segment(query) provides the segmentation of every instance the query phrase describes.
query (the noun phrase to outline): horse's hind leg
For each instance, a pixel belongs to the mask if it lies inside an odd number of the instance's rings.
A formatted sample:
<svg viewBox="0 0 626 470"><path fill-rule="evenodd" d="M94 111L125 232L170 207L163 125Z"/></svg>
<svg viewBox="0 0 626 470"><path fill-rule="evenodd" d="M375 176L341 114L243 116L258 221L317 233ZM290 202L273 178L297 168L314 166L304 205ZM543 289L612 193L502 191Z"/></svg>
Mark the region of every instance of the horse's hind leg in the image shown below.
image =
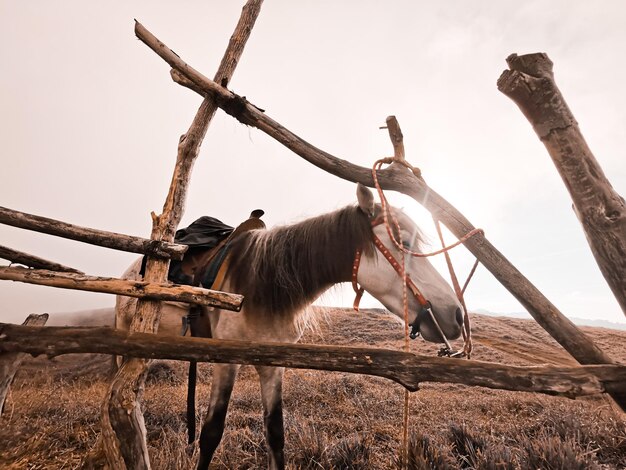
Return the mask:
<svg viewBox="0 0 626 470"><path fill-rule="evenodd" d="M280 470L284 469L284 432L283 419L282 396L282 385L284 368L280 367L259 367L256 368L259 375L261 387L261 393L264 411L264 422L268 452L268 467L272 470Z"/></svg>
<svg viewBox="0 0 626 470"><path fill-rule="evenodd" d="M199 444L200 450L200 456L197 468L199 470L207 470L212 459L214 453L221 440L224 429L224 425L230 398L239 367L239 365L225 364L214 364L213 370L211 394L206 417L201 431Z"/></svg>

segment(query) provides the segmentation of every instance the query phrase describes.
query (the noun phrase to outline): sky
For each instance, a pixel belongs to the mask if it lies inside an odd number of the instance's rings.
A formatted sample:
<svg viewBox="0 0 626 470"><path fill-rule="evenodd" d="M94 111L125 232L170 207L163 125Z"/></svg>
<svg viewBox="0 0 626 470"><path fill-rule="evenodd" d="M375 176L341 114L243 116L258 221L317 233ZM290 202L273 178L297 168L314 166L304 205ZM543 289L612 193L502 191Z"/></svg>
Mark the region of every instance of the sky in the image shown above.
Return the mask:
<svg viewBox="0 0 626 470"><path fill-rule="evenodd" d="M625 323L625 318L596 266L564 185L547 153L517 106L495 88L509 53L546 52L553 61L556 80L594 154L617 192L626 196L626 91L626 65L626 4L620 1L393 1L308 1L266 0L230 87L295 133L332 154L365 167L393 153L387 132L379 129L388 115L396 115L402 128L408 162L421 168L427 183L461 211L475 226L483 228L489 240L567 316ZM202 99L171 81L168 66L133 35L134 17L194 67L212 78L238 19L243 1L128 2L36 1L23 2L0 0L0 205L84 226L149 237L151 210L160 213L171 178L179 136L186 131ZM232 225L244 220L252 209L263 208L268 226L289 223L355 203L355 185L318 170L256 129L246 127L219 111L209 130L193 172L182 227L204 214L215 216ZM77 268L91 275L118 277L137 256L5 226L0 226L0 244ZM1 281L0 321L21 321L28 313L72 311L113 306L113 296ZM467 307L504 314L523 311L523 307L482 267L467 290ZM427 212L407 196L389 194L390 201L410 214L437 247L435 232ZM350 306L354 297L350 286L326 293L321 303ZM474 260L461 246L452 253L462 279ZM378 306L374 299L365 297L361 306ZM444 273L443 258L432 261Z"/></svg>

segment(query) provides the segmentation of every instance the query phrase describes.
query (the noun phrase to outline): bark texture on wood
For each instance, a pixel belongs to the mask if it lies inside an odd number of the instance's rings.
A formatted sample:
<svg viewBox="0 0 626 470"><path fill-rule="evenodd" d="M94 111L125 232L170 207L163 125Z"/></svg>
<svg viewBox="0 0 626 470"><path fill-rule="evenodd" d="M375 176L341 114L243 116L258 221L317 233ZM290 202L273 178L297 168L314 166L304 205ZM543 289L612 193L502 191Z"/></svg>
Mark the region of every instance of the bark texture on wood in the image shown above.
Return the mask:
<svg viewBox="0 0 626 470"><path fill-rule="evenodd" d="M551 157L572 199L576 215L581 223L591 250L604 277L626 316L626 202L613 188L587 144L572 113L554 80L553 65L545 53L537 53L519 56L514 53L506 59L510 69L504 71L498 81L499 90L514 101L529 121Z"/></svg>
<svg viewBox="0 0 626 470"><path fill-rule="evenodd" d="M307 344L258 343L185 337L174 338L102 328L53 327L39 328L0 324L0 351L20 351L51 356L82 352L127 355L139 357L192 361L275 366L308 369L339 371L384 377L395 381L414 392L422 382L462 383L468 385L518 391L534 392L573 397L626 389L626 365L602 365L569 367L545 366L524 367L504 365L486 362L422 356L396 350Z"/></svg>
<svg viewBox="0 0 626 470"><path fill-rule="evenodd" d="M155 256L168 259L169 258L180 260L188 248L186 245L181 245L111 232L88 228L62 222L57 220L0 207L0 223L16 227L79 241L90 244L124 251Z"/></svg>
<svg viewBox="0 0 626 470"><path fill-rule="evenodd" d="M116 278L88 276L83 274L30 269L19 267L0 267L0 279L60 288L108 293L146 299L153 299L161 301L175 301L221 308L229 310L240 311L244 296L185 285L120 279Z"/></svg>
<svg viewBox="0 0 626 470"><path fill-rule="evenodd" d="M102 411L102 429L103 445L109 465L114 468L149 469L150 465L145 436L145 425L138 401L144 382L148 363L143 359L131 358L122 365L112 383ZM192 169L208 127L217 109L213 96L204 99L187 133L182 136L179 142L177 158L172 180L161 216L154 215L151 239L172 242L183 214L188 185ZM227 85L240 58L260 10L262 0L249 0L243 8L240 18L215 76L216 82ZM140 299L137 304L136 312L131 325L131 332L156 333L160 319L160 302ZM150 282L165 282L170 261L154 258L148 258L144 279ZM137 22L136 29L141 26Z"/></svg>
<svg viewBox="0 0 626 470"><path fill-rule="evenodd" d="M197 88L207 94L212 94L222 109L244 124L258 128L312 164L340 178L373 187L371 169L359 166L334 156L312 145L268 116L264 112L241 97L220 86L191 67L142 26L140 31L142 41L146 42L155 52ZM479 234L466 241L465 245L474 255L530 313L537 322L581 364L610 364L615 362L566 317L483 236ZM460 238L476 228L462 214L435 191L427 185L423 178L415 176L411 171L398 165L393 165L387 169L379 172L379 182L383 189L398 191L408 195L424 206L456 236ZM626 396L613 395L622 408L626 410Z"/></svg>
<svg viewBox="0 0 626 470"><path fill-rule="evenodd" d="M405 160L405 152L403 140L403 135L400 127L396 117L394 116L388 116L386 119L386 126L388 130L389 135L394 151L394 158L401 160Z"/></svg>
<svg viewBox="0 0 626 470"><path fill-rule="evenodd" d="M0 245L0 258L29 267L39 269L44 269L52 271L59 271L70 272L79 274L83 274L83 272L73 268L32 255L22 252Z"/></svg>
<svg viewBox="0 0 626 470"><path fill-rule="evenodd" d="M20 349L14 349L10 351L6 351L0 347L0 415L2 414L5 402L10 386L19 367L28 354ZM48 318L48 314L30 314L22 325L29 326L44 326ZM0 344L4 338L2 332L4 327L0 326Z"/></svg>

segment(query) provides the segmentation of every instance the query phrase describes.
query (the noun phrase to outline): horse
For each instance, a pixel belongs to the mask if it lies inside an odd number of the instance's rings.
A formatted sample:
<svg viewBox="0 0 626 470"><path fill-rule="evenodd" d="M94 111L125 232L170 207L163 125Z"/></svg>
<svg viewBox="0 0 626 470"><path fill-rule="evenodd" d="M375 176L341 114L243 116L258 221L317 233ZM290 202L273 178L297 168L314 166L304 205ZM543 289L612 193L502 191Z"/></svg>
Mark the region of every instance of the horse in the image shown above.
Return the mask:
<svg viewBox="0 0 626 470"><path fill-rule="evenodd" d="M245 232L232 241L228 257L229 267L220 290L242 294L245 299L240 313L205 307L201 315L213 338L296 343L302 334L302 325L311 304L325 291L335 284L352 281L381 302L391 312L404 320L403 282L390 260L401 256L381 219L382 206L375 203L372 191L359 183L357 187L357 203L295 224ZM439 343L460 337L463 326L463 317L460 303L452 289L425 257L406 259L407 286L411 280L429 304L425 307L416 295L408 296L409 320L413 332L418 332L427 341ZM240 365L214 364L209 404L199 439L200 453L197 470L208 469L214 453L221 440L230 397ZM260 382L265 434L269 468L273 470L285 468L282 387L284 367L255 366ZM180 320L189 311L189 304L164 302L159 334L180 334ZM416 224L400 210L388 207L399 223L400 235L404 245L414 251L419 251L423 238ZM117 302L116 323L118 328L129 328L134 310L135 299L120 297ZM139 263L135 263L124 275L128 278L138 278Z"/></svg>

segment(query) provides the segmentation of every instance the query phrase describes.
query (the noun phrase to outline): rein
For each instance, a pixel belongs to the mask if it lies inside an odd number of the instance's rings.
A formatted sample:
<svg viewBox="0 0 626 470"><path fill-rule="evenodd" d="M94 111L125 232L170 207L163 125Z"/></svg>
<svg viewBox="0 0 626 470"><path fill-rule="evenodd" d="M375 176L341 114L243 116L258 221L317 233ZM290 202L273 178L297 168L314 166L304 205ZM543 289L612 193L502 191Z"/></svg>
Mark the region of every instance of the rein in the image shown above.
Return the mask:
<svg viewBox="0 0 626 470"><path fill-rule="evenodd" d="M388 208L388 203L378 180L377 171L385 164L399 163L412 171L416 177L421 178L421 171L407 163L403 156L382 159L375 162L372 169L372 177L381 201L382 214L371 222L372 228L383 223L392 242L400 251L402 255L401 263L398 262L389 249L387 249L378 237L372 232L375 246L392 266L403 281L403 301L405 332L405 350L409 352L409 337L415 339L419 334L419 317L424 311L428 313L446 346L438 352L438 356L459 357L470 357L472 349L470 319L463 296L465 290L478 265L478 259L474 265L462 289L460 287L449 256L449 250L459 245L478 233L485 233L480 229L474 229L453 244L446 247L438 220L433 216L442 245L442 249L428 254L418 253L404 247L402 243L400 226L398 221ZM446 260L455 292L463 308L464 314L463 332L464 344L463 350L454 352L448 340L440 326L433 312L431 303L427 300L406 272L406 255L417 257L425 257L432 256L445 253ZM405 388L404 399L403 424L403 468L408 468L409 391ZM356 295L353 306L356 311L365 290L358 285L357 276L362 254L361 249L356 249L352 272L352 285ZM411 292L421 307L422 311L418 313L409 333L408 312L408 300L407 289ZM391 219L400 239L395 239L390 220Z"/></svg>
<svg viewBox="0 0 626 470"><path fill-rule="evenodd" d="M471 332L471 325L463 294L476 269L478 260L474 265L462 289L455 274L448 252L478 233L484 233L482 229L473 229L456 242L446 247L439 222L433 216L442 245L442 249L429 253L419 253L406 248L394 235L390 221L392 222L401 239L401 233L399 223L390 210L385 196L377 178L377 172L385 163L399 163L410 169L417 177L421 177L419 169L413 167L403 160L392 158L385 158L375 162L372 171L373 181L381 200L382 214L371 221L372 228L384 224L391 241L402 252L402 264L397 260L391 252L373 232L373 240L376 247L404 281L403 292L404 290L405 330L412 340L419 336L419 315L424 312L428 313L445 345L439 352L438 356L459 357L470 357L472 349ZM405 270L405 255L417 257L430 257L441 253L445 254L453 286L464 312L463 334L464 342L463 350L454 352L445 334L441 328L433 311L431 303L427 300ZM364 293L364 289L358 285L357 277L362 255L361 249L356 249L352 272L352 286L356 295L353 307L358 312L360 301ZM423 310L417 314L414 324L408 325L408 304L406 300L406 292L408 288ZM408 334L408 326L411 326L411 330Z"/></svg>

